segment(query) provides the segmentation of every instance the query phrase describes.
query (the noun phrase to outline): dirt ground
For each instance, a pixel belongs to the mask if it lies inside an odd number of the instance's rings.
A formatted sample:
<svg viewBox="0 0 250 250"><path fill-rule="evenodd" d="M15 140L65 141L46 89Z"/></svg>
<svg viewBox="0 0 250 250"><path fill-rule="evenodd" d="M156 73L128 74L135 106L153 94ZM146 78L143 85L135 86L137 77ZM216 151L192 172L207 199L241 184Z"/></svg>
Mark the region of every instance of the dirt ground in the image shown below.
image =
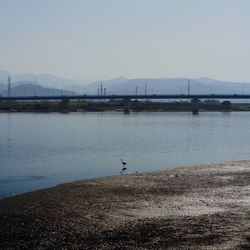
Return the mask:
<svg viewBox="0 0 250 250"><path fill-rule="evenodd" d="M140 173L80 181L4 199L0 201L0 249L250 249L250 161L237 161L218 164L161 170L156 172L146 173Z"/></svg>

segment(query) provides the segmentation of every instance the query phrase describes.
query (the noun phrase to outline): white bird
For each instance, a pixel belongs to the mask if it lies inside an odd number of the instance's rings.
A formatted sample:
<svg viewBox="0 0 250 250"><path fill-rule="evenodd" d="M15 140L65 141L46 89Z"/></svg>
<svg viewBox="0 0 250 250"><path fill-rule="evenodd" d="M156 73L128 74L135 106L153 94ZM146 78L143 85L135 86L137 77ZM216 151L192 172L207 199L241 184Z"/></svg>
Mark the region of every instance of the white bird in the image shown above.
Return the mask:
<svg viewBox="0 0 250 250"><path fill-rule="evenodd" d="M125 162L121 159L120 159L123 166L123 168L122 168L120 173L122 176L123 171L127 170L127 166L126 168L127 163Z"/></svg>

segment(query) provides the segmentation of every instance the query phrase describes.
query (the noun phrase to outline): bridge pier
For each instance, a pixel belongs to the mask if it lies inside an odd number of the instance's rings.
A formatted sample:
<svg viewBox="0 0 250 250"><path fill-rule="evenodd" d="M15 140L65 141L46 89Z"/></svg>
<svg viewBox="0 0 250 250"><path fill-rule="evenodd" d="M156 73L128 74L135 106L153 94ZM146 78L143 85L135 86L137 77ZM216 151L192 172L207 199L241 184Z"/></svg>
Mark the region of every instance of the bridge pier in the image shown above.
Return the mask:
<svg viewBox="0 0 250 250"><path fill-rule="evenodd" d="M226 100L221 103L222 111L231 111L232 107L232 105L230 101Z"/></svg>
<svg viewBox="0 0 250 250"><path fill-rule="evenodd" d="M192 106L192 114L194 115L198 115L199 113L199 99L198 98L194 98L191 100Z"/></svg>
<svg viewBox="0 0 250 250"><path fill-rule="evenodd" d="M130 112L130 99L124 99L123 103L124 101L124 114L129 114Z"/></svg>
<svg viewBox="0 0 250 250"><path fill-rule="evenodd" d="M68 111L69 110L69 106L70 100L67 98L62 98L60 104L60 108L64 111Z"/></svg>

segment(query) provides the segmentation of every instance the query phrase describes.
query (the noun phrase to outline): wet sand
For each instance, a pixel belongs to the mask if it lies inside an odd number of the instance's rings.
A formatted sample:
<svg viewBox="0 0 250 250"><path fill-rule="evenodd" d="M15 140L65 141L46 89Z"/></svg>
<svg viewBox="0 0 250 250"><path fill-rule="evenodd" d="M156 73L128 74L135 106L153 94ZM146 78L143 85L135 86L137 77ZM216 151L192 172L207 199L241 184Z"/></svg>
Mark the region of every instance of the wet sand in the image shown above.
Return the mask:
<svg viewBox="0 0 250 250"><path fill-rule="evenodd" d="M250 249L250 161L237 161L225 163L181 168L167 169L149 173L141 173L79 181L62 185L1 200L0 205L0 249Z"/></svg>

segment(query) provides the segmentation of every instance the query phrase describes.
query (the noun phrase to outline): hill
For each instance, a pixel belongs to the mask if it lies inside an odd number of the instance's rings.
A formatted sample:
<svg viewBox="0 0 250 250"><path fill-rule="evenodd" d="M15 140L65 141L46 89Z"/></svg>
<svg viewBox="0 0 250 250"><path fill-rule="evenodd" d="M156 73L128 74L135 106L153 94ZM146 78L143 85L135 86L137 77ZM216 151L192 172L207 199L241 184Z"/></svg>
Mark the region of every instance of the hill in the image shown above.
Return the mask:
<svg viewBox="0 0 250 250"><path fill-rule="evenodd" d="M49 74L14 74L10 72L6 71L0 70L0 81L3 82L7 83L7 79L9 75L11 77L11 81L15 83L24 81L33 82L33 83L37 81L42 86L52 88L62 88L66 90L72 90L74 86L78 86L81 84L77 81L71 80L72 79L67 79Z"/></svg>
<svg viewBox="0 0 250 250"><path fill-rule="evenodd" d="M67 79L49 74L16 74L6 71L0 70L0 92L7 91L7 78L9 74L11 77L12 87L16 87L19 85L28 84L37 85L36 82L41 86L48 90L41 89L41 93L48 92L50 93L54 89L53 93L61 93L61 90L82 94L97 94L101 84L103 88L106 88L106 94L136 94L136 88L138 94L162 94L186 94L188 87L188 80L190 83L190 93L193 94L243 94L250 94L250 83L239 82L219 81L214 79L204 78L189 79L184 77L182 78L140 78L130 79L123 77L102 81L96 81L86 85L84 85L79 82L73 80ZM38 95L40 90L34 90L34 89L34 85L30 90L17 90L22 93L25 92L33 93L36 91ZM30 88L27 85L24 89Z"/></svg>
<svg viewBox="0 0 250 250"><path fill-rule="evenodd" d="M132 79L122 78L122 80L120 78L102 82L102 86L107 89L107 94L135 94L137 89L137 94L145 94L145 90L147 94L186 94L188 91L188 80L190 83L190 93L193 94L242 94L240 93L249 94L250 92L250 83L233 82L221 81L205 78L190 79L186 78L172 78L138 79ZM101 81L92 83L84 87L83 91L88 94L96 94L99 87L100 87Z"/></svg>
<svg viewBox="0 0 250 250"><path fill-rule="evenodd" d="M37 84L33 84L33 82L25 81L21 81L23 82L19 82L13 83L14 88L13 86L11 89L11 96L42 96L49 95L47 96L60 95L78 95L74 92L64 90L52 88L47 88ZM5 90L1 91L0 94L2 96L6 96L8 95L7 86L7 84ZM0 86L1 88L1 84Z"/></svg>
<svg viewBox="0 0 250 250"><path fill-rule="evenodd" d="M7 89L7 85L3 83L0 82L0 92L6 90Z"/></svg>

